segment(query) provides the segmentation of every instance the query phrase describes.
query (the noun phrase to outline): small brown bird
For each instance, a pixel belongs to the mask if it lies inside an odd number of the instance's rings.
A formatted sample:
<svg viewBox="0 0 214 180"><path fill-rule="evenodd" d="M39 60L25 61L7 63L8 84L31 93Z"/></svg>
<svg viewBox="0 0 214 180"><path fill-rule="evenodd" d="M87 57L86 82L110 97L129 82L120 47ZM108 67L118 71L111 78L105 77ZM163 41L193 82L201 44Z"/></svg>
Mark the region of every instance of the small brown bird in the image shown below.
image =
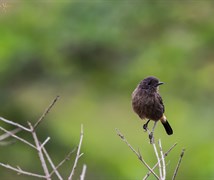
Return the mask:
<svg viewBox="0 0 214 180"><path fill-rule="evenodd" d="M163 85L163 82L161 82L155 77L150 76L141 81L133 92L132 95L132 105L133 109L138 115L141 119L148 119L147 123L143 126L146 131L147 127L150 120L156 121L155 122L152 132L153 133L156 124L158 120L160 120L164 127L168 135L174 134L173 133L173 131L164 114L165 108L164 110L164 105L161 97L158 91L159 89L159 85Z"/></svg>

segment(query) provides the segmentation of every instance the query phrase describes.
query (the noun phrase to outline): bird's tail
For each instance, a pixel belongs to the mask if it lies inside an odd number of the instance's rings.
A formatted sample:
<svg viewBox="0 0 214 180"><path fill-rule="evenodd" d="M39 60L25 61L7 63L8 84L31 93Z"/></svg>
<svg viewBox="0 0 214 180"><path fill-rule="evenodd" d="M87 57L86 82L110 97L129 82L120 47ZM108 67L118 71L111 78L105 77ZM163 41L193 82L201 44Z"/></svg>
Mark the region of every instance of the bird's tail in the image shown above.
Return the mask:
<svg viewBox="0 0 214 180"><path fill-rule="evenodd" d="M165 116L164 115L161 119L161 121L168 135L172 135L173 133L173 131Z"/></svg>
<svg viewBox="0 0 214 180"><path fill-rule="evenodd" d="M173 133L173 131L170 125L167 120L164 122L162 122L163 125L168 135L172 135Z"/></svg>

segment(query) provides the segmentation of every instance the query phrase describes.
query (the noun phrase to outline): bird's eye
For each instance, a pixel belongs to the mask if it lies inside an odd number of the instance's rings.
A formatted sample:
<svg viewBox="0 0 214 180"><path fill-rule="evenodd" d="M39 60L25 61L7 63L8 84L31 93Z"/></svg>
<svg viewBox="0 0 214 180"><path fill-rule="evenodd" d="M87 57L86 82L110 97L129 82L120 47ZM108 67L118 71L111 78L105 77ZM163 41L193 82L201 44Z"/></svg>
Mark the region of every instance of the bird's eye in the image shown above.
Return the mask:
<svg viewBox="0 0 214 180"><path fill-rule="evenodd" d="M147 85L151 85L151 81L147 83L149 84Z"/></svg>

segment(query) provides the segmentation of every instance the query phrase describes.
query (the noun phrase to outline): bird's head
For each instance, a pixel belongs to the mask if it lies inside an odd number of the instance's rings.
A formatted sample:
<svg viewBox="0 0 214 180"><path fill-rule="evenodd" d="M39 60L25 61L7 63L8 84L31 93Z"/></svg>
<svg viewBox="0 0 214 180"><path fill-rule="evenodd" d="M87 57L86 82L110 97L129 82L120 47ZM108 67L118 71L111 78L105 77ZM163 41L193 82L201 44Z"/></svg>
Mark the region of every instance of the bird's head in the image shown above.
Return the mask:
<svg viewBox="0 0 214 180"><path fill-rule="evenodd" d="M158 81L160 80L155 77L151 76L146 78L140 82L139 87L142 89L155 90L155 92L158 88L158 86L163 84L165 83Z"/></svg>

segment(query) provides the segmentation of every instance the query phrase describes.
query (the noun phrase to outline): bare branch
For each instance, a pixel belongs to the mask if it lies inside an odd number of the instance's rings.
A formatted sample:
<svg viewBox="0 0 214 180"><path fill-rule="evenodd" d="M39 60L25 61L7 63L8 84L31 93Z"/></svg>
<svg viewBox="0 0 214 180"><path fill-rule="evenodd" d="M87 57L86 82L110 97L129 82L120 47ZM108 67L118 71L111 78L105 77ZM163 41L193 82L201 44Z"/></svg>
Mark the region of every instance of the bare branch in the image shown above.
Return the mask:
<svg viewBox="0 0 214 180"><path fill-rule="evenodd" d="M80 157L80 151L82 143L83 137L83 126L81 123L81 130L80 139L78 147L76 156L74 164L72 170L68 179L68 180L72 180L72 178L74 174L74 172L76 168L78 161Z"/></svg>
<svg viewBox="0 0 214 180"><path fill-rule="evenodd" d="M49 112L54 105L57 101L59 98L59 96L56 96L56 97L44 112L37 122L36 122L34 126L34 131L37 127L42 121Z"/></svg>
<svg viewBox="0 0 214 180"><path fill-rule="evenodd" d="M166 157L170 152L177 144L178 143L176 143L172 145L170 149L166 152L164 153L164 157Z"/></svg>
<svg viewBox="0 0 214 180"><path fill-rule="evenodd" d="M136 155L141 162L148 168L157 179L159 179L159 177L157 175L150 167L145 161L141 155L141 154L138 153L129 143L126 139L122 133L121 135L121 132L117 129L116 128L117 134L128 146Z"/></svg>
<svg viewBox="0 0 214 180"><path fill-rule="evenodd" d="M162 171L163 169L163 179L166 179L166 167L164 155L162 147L161 140L159 139L158 143L159 145L161 157L162 164L163 166Z"/></svg>
<svg viewBox="0 0 214 180"><path fill-rule="evenodd" d="M69 152L67 156L56 166L56 170L63 165L66 161L70 160L71 153L72 155L76 150L76 148L73 149L73 150ZM51 177L54 173L54 169L50 174Z"/></svg>
<svg viewBox="0 0 214 180"><path fill-rule="evenodd" d="M11 140L9 141L0 141L0 146L7 146L12 144L16 142L15 140Z"/></svg>
<svg viewBox="0 0 214 180"><path fill-rule="evenodd" d="M160 179L162 180L163 179L162 172L162 167L160 161L161 161L158 154L156 146L154 142L154 140L152 143L154 150L158 163L159 171Z"/></svg>
<svg viewBox="0 0 214 180"><path fill-rule="evenodd" d="M155 121L154 125L151 132L150 133L147 128L147 131L149 135L150 143L151 144L152 144L154 150L158 163L159 170L160 180L164 179L163 178L162 170L161 161L159 157L159 156L156 146L153 133L154 133L154 130L156 126L157 122Z"/></svg>
<svg viewBox="0 0 214 180"><path fill-rule="evenodd" d="M2 117L0 117L0 120L8 124L10 124L14 126L18 127L26 131L30 132L30 129L27 128L19 124L12 121L6 119Z"/></svg>
<svg viewBox="0 0 214 180"><path fill-rule="evenodd" d="M36 146L40 160L42 166L47 180L51 180L49 172L44 158L41 147L40 143L35 132L33 127L30 122L28 122L30 129L32 133L33 138L36 145Z"/></svg>
<svg viewBox="0 0 214 180"><path fill-rule="evenodd" d="M41 148L43 148L50 139L50 137L47 137L45 141L41 144Z"/></svg>
<svg viewBox="0 0 214 180"><path fill-rule="evenodd" d="M84 180L85 178L85 176L87 167L84 163L83 167L82 172L80 176L80 180Z"/></svg>
<svg viewBox="0 0 214 180"><path fill-rule="evenodd" d="M182 152L181 152L179 160L173 175L172 180L174 180L176 176L181 163L181 161L184 155L185 149L182 149Z"/></svg>
<svg viewBox="0 0 214 180"><path fill-rule="evenodd" d="M1 130L13 137L26 144L30 146L35 149L37 149L34 145L23 139L18 136L17 136L9 131L8 131L0 126L0 130Z"/></svg>
<svg viewBox="0 0 214 180"><path fill-rule="evenodd" d="M1 117L0 116L0 121L2 121L6 123L17 127L17 128L11 131L9 131L0 126L0 130L4 131L6 133L2 135L0 135L0 141L1 141L11 136L12 137L19 140L20 141L37 150L42 167L45 175L41 175L24 171L19 167L14 167L6 164L0 163L0 166L10 169L14 171L18 172L18 174L22 174L36 177L41 178L48 180L51 180L51 176L55 173L59 180L63 180L62 176L59 173L57 169L67 160L68 160L70 156L74 151L74 150L69 153L66 157L66 158L61 161L57 166L55 166L51 158L45 148L45 146L50 139L50 137L46 138L44 142L42 144L39 140L36 133L36 129L50 111L55 104L59 98L59 96L57 96L48 107L44 112L37 122L33 125L29 122L28 121L29 128L23 126L19 124ZM77 150L76 156L70 175L68 179L72 180L73 175L78 163L79 158L84 154L80 152L81 148L83 139L83 125L81 125L81 131L79 143ZM35 145L34 145L22 138L14 134L22 130L24 130L31 133L33 137ZM86 171L86 165L84 165L80 176L81 180L84 180ZM52 167L52 171L50 175L46 162L47 161L49 162L51 167Z"/></svg>
<svg viewBox="0 0 214 180"><path fill-rule="evenodd" d="M27 176L32 176L45 179L47 177L45 176L33 173L27 172L28 171L23 171L20 167L16 168L11 166L7 164L0 163L0 166L2 166L8 169L10 169L19 173L20 174L29 175Z"/></svg>
<svg viewBox="0 0 214 180"><path fill-rule="evenodd" d="M63 179L57 170L49 155L45 148L44 147L43 145L42 148L42 149L44 153L47 158L48 161L53 169L53 170L57 176L60 180L64 180ZM51 175L50 176L51 178Z"/></svg>
<svg viewBox="0 0 214 180"><path fill-rule="evenodd" d="M176 142L174 145L173 143L173 147L172 145L168 151L164 153L164 157L166 157L177 144ZM146 180L149 176L151 173L151 171L149 171L143 179L144 180ZM159 162L157 162L152 169L153 170L157 167Z"/></svg>
<svg viewBox="0 0 214 180"><path fill-rule="evenodd" d="M11 134L15 134L21 131L21 128L17 128L8 132L10 132L10 134L8 133L4 133L4 134L0 136L0 141L2 141L12 136L11 135Z"/></svg>

